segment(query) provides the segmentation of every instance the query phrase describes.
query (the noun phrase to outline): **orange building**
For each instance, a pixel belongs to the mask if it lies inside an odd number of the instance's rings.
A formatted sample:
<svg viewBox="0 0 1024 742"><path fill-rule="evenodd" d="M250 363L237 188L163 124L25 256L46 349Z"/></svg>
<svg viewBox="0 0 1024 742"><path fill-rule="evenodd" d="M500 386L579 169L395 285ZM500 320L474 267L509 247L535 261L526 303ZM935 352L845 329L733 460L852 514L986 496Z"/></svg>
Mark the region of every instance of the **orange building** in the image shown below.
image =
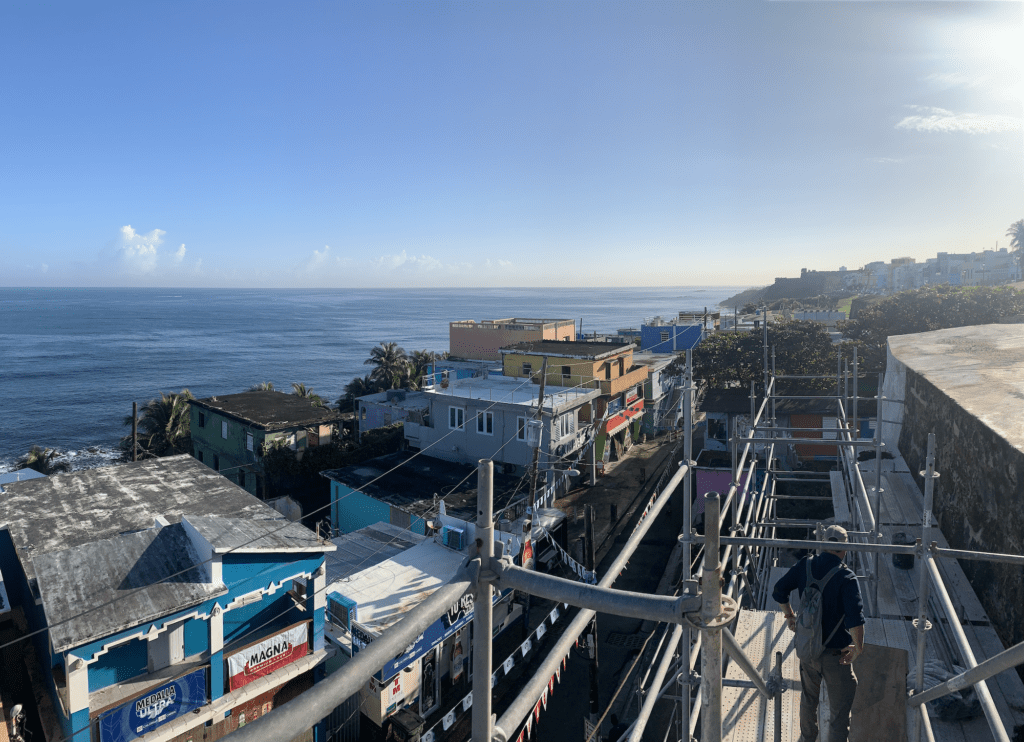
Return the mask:
<svg viewBox="0 0 1024 742"><path fill-rule="evenodd" d="M498 361L502 359L501 348L523 342L538 341L574 341L576 336L575 321L571 319L540 319L506 318L494 320L484 320L479 323L471 320L449 322L450 344L449 350L451 357L460 359Z"/></svg>

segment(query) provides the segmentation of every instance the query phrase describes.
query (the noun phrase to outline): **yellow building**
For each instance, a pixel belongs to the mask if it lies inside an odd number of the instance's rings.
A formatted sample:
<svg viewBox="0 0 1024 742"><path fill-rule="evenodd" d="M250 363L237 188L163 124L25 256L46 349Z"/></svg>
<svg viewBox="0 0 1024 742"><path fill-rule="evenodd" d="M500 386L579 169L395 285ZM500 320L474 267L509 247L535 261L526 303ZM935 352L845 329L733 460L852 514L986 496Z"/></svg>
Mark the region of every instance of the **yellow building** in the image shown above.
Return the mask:
<svg viewBox="0 0 1024 742"><path fill-rule="evenodd" d="M606 461L616 458L629 448L638 433L644 405L643 386L649 375L649 367L633 363L634 344L570 341L566 342L539 341L521 343L501 349L504 376L530 378L538 385L545 356L548 360L544 384L566 388L599 388L603 394L594 401L594 420L601 424L596 444L596 457ZM612 445L606 445L610 437Z"/></svg>

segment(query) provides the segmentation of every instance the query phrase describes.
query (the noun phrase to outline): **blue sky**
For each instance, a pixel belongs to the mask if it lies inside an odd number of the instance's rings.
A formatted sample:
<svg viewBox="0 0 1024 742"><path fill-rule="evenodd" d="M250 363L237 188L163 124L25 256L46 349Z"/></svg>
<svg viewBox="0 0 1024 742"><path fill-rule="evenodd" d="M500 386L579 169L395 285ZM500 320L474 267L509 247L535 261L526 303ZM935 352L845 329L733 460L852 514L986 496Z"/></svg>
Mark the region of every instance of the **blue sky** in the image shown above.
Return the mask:
<svg viewBox="0 0 1024 742"><path fill-rule="evenodd" d="M4 3L0 16L0 286L402 287L759 284L807 269L857 268L873 260L1006 246L1008 225L1024 216L1024 4L928 2L409 2L260 3L247 2Z"/></svg>

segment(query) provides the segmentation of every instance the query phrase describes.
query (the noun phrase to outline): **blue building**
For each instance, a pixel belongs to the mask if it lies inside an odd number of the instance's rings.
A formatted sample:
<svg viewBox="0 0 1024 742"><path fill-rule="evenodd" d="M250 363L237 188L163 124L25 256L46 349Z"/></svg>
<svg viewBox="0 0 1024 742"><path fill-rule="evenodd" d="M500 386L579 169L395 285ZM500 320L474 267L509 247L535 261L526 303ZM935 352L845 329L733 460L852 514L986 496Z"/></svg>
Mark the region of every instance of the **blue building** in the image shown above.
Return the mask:
<svg viewBox="0 0 1024 742"><path fill-rule="evenodd" d="M13 611L36 649L39 716L48 738L96 742L216 740L314 685L324 675L325 553L336 548L299 524L288 521L240 487L187 455L5 484L0 506L0 563ZM320 739L320 727L296 732L303 741Z"/></svg>
<svg viewBox="0 0 1024 742"><path fill-rule="evenodd" d="M704 338L704 329L703 324L696 324L664 323L657 320L655 323L641 325L641 352L670 353L694 348Z"/></svg>

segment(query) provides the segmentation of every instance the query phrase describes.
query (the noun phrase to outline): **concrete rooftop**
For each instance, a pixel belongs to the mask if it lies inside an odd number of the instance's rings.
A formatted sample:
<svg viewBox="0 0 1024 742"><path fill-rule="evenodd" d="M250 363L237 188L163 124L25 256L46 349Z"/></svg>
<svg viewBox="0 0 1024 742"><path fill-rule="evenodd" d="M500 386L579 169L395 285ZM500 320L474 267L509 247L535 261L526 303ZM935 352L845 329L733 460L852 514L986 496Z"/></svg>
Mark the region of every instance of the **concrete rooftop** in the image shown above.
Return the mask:
<svg viewBox="0 0 1024 742"><path fill-rule="evenodd" d="M890 337L888 342L891 353L910 370L923 377L970 414L979 419L1017 449L1024 451L1024 332L1024 324L995 324L947 329L924 333Z"/></svg>
<svg viewBox="0 0 1024 742"><path fill-rule="evenodd" d="M220 395L197 400L191 400L191 404L223 414L267 431L300 426L331 423L342 419L342 414L338 410L326 407L314 407L307 398L276 391L252 391L228 395Z"/></svg>
<svg viewBox="0 0 1024 742"><path fill-rule="evenodd" d="M445 388L439 385L435 385L425 390L424 394L492 402L497 403L519 405L529 408L531 415L536 410L538 394L538 385L522 378L499 376L491 376L487 378L479 377L454 380ZM577 405L602 394L599 388L571 388L555 386L546 386L544 394L544 409L549 411L560 410L564 407Z"/></svg>

